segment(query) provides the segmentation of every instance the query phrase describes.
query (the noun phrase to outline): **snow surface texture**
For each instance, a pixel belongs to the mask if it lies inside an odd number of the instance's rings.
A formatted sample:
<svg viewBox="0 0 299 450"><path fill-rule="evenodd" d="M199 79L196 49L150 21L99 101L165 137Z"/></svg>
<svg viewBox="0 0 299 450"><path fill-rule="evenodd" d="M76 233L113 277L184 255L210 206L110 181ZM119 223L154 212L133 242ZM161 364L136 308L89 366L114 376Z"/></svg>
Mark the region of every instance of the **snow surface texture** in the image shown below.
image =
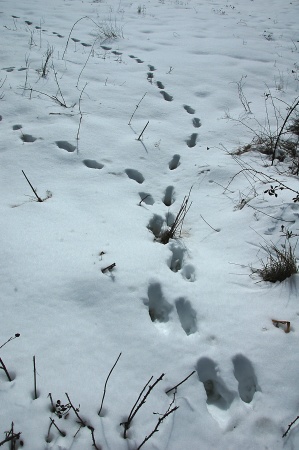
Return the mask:
<svg viewBox="0 0 299 450"><path fill-rule="evenodd" d="M269 449L274 450L299 448L299 434L296 425L282 438L288 424L299 414L298 362L298 274L276 285L251 277L250 264L257 268L263 255L259 244L272 241L279 246L283 241L280 230L282 223L296 234L299 206L285 190L276 199L263 193L271 186L256 182L254 196L247 177L237 176L226 191L225 187L240 170L239 163L226 152L251 141L250 130L224 119L227 110L233 118L245 114L236 86L243 76L244 92L256 119L265 120L264 93L268 92L290 104L298 94L298 1L280 0L145 0L139 3L123 0L50 0L1 0L0 142L1 330L0 346L17 332L22 335L1 348L0 355L13 381L0 371L0 443L13 422L15 433L22 432L23 449L92 449L92 430L80 427L72 409L65 420L52 413L49 395L67 405L66 392L85 423L93 427L96 447L107 450L136 449L154 429L158 419L171 405L180 407L161 423L158 430L142 448L177 450ZM191 187L191 207L185 218L181 237L164 245L154 240L175 216ZM154 382L161 374L165 374L136 414L124 440L121 422L125 422L134 404L151 375ZM241 158L253 167L277 174L263 155L251 152ZM102 412L98 417L105 381L120 352L123 352L108 381ZM272 325L272 319L291 321L290 334ZM37 202L21 171L28 177L43 202ZM32 357L36 356L37 400L34 393ZM194 371L193 375L173 392L165 393ZM48 434L51 417L65 434L63 437L53 425ZM296 190L298 179L284 177ZM112 31L119 36L104 37L103 30ZM237 207L244 198L247 203L243 208Z"/></svg>

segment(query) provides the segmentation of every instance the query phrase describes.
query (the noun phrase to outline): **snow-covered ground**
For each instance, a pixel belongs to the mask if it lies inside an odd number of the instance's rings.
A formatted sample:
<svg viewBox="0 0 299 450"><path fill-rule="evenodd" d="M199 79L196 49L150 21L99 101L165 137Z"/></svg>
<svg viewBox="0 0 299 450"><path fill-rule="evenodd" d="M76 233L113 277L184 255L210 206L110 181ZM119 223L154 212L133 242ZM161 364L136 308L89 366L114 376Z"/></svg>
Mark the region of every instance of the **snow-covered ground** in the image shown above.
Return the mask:
<svg viewBox="0 0 299 450"><path fill-rule="evenodd" d="M240 174L240 161L228 154L254 137L249 129L225 117L240 118L255 129L265 120L265 92L289 104L298 96L299 78L298 0L145 0L139 3L125 0L50 0L0 0L1 39L0 102L0 172L1 194L0 210L1 266L0 355L13 381L9 382L3 369L0 373L0 444L14 422L14 432L22 434L14 447L7 441L2 448L18 448L22 439L24 449L83 449L136 450L164 414L176 406L142 448L163 450L299 449L299 431L295 424L285 438L281 436L299 413L299 386L298 333L299 327L298 274L281 283L266 283L251 274L250 266L259 267L264 256L259 245L284 242L280 225L297 234L299 207L288 190L281 191L276 198L265 193L271 183L264 184ZM298 178L279 174L264 155L250 151L241 157L241 162L280 179L298 191ZM180 236L164 246L154 238L173 220L190 191L189 207ZM72 408L66 418L59 418L51 407L50 392L53 402L69 403L66 392L83 421L90 427L81 427ZM125 440L123 424L150 377L150 386L163 374L163 379L142 394ZM272 319L291 321L291 332L273 326ZM252 114L246 113L237 87L241 88ZM26 175L43 201L38 203L22 172ZM33 355L36 361L37 399L34 394ZM278 102L282 117L286 114L286 104ZM195 372L175 390L167 391ZM51 420L65 433L63 437L52 424ZM270 113L269 121L275 126L275 117ZM1 346L18 332L20 336ZM117 34L109 39L102 32ZM146 402L137 408L148 391Z"/></svg>

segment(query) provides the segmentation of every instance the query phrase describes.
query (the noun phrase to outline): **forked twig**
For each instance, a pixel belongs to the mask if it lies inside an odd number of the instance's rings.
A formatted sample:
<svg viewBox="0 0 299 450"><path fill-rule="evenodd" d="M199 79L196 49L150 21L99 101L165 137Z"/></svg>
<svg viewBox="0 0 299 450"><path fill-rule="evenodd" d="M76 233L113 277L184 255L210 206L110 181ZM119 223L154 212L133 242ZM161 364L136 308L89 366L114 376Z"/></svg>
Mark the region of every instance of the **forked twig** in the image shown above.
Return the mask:
<svg viewBox="0 0 299 450"><path fill-rule="evenodd" d="M151 377L144 387L139 395L137 400L132 408L128 417L126 421L120 424L120 425L124 426L124 434L123 436L126 440L127 436L127 431L130 427L132 421L141 407L146 401L147 398L153 389L163 378L165 374L163 372L160 377L151 385L150 386L149 384L154 376ZM148 390L144 396L140 402L140 400L143 393L147 387L148 385Z"/></svg>

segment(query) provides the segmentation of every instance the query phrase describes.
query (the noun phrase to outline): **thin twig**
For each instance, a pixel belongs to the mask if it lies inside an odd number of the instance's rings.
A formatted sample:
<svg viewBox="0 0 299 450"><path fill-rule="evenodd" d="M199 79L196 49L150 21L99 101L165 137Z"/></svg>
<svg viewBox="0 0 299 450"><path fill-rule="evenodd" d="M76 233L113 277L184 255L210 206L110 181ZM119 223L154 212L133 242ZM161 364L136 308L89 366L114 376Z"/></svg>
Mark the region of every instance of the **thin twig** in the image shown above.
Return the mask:
<svg viewBox="0 0 299 450"><path fill-rule="evenodd" d="M151 376L151 378L149 380L143 388L138 397L130 412L126 422L119 424L124 426L124 436L123 436L126 440L127 434L127 430L128 430L133 419L134 415L136 415L137 411L136 409L136 412L134 411L142 395L146 388L149 384L153 378L153 376Z"/></svg>
<svg viewBox="0 0 299 450"><path fill-rule="evenodd" d="M81 123L83 118L83 114L81 110L81 102L83 93L88 83L86 81L85 85L81 91L79 99L79 110L80 116L78 128L77 133L76 139L77 141L77 155L79 151L79 146L78 142L79 140L79 136L81 125Z"/></svg>
<svg viewBox="0 0 299 450"><path fill-rule="evenodd" d="M299 416L297 416L288 426L288 427L286 431L282 436L283 438L286 437L291 428L299 418Z"/></svg>
<svg viewBox="0 0 299 450"><path fill-rule="evenodd" d="M38 398L37 391L36 375L36 367L35 356L33 356L33 360L34 376L34 399L37 399Z"/></svg>
<svg viewBox="0 0 299 450"><path fill-rule="evenodd" d="M149 120L147 123L140 134L137 140L139 140L140 141L143 134L149 123Z"/></svg>
<svg viewBox="0 0 299 450"><path fill-rule="evenodd" d="M146 92L136 106L135 110L134 110L133 114L132 114L130 119L128 125L130 125L134 115L135 115L136 112L140 104L146 95L148 93Z"/></svg>
<svg viewBox="0 0 299 450"><path fill-rule="evenodd" d="M158 420L156 425L154 429L149 435L145 437L143 441L139 446L137 449L138 450L151 438L154 434L155 433L159 431L158 429L161 424L165 419L168 416L176 411L179 407L180 406L176 406L171 409L168 408L168 409L165 414L162 415Z"/></svg>
<svg viewBox="0 0 299 450"><path fill-rule="evenodd" d="M175 390L192 376L196 371L195 370L193 371L183 380L179 383L173 387L167 390L166 393L167 394L173 390Z"/></svg>
<svg viewBox="0 0 299 450"><path fill-rule="evenodd" d="M163 378L165 374L163 372L160 377L151 385L149 385L150 382L153 377L150 378L150 379L143 389L131 411L128 417L127 421L121 424L122 425L124 426L124 438L126 438L126 433L129 428L132 421L135 416L142 406L146 401L147 398L153 389ZM149 384L148 390L142 399L138 405L138 403L141 398L141 396L144 391Z"/></svg>
<svg viewBox="0 0 299 450"><path fill-rule="evenodd" d="M112 373L120 358L122 353L120 351L120 353L117 358L107 377L105 382L103 394L100 409L98 415L100 416L102 409L104 400L106 393L106 389L108 381Z"/></svg>
<svg viewBox="0 0 299 450"><path fill-rule="evenodd" d="M72 403L67 393L65 393L66 396L68 400L70 405L78 419L81 426L85 427L86 423L82 420L78 413L78 409L75 408Z"/></svg>
<svg viewBox="0 0 299 450"><path fill-rule="evenodd" d="M24 171L22 169L22 172L27 181L30 186L36 197L38 202L43 202L43 201L37 194L35 190L27 177Z"/></svg>
<svg viewBox="0 0 299 450"><path fill-rule="evenodd" d="M200 216L207 225L216 232L218 232L221 230L213 228L204 218L200 213Z"/></svg>
<svg viewBox="0 0 299 450"><path fill-rule="evenodd" d="M4 370L5 373L9 381L11 382L12 380L8 371L2 359L0 357L0 365L1 363L0 369Z"/></svg>
<svg viewBox="0 0 299 450"><path fill-rule="evenodd" d="M21 334L17 333L16 334L8 339L5 343L0 346L0 350L2 348L8 343L12 340L14 340L14 339L19 337L20 335Z"/></svg>

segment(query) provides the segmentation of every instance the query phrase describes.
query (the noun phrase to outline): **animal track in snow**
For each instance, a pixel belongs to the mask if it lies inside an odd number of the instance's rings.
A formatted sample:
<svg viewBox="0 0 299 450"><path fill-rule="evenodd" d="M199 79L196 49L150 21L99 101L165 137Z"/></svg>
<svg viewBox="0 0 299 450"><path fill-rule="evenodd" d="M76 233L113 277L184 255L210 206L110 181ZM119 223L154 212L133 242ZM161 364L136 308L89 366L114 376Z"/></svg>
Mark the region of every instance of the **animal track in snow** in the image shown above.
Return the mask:
<svg viewBox="0 0 299 450"><path fill-rule="evenodd" d="M138 58L136 59L135 59L137 63L141 64L141 63L145 62L144 61Z"/></svg>
<svg viewBox="0 0 299 450"><path fill-rule="evenodd" d="M6 71L7 72L11 72L16 68L13 66L9 67L7 67L0 69Z"/></svg>
<svg viewBox="0 0 299 450"><path fill-rule="evenodd" d="M142 184L144 181L145 180L142 174L138 171L134 169L126 169L125 172L129 178L135 181L140 184Z"/></svg>
<svg viewBox="0 0 299 450"><path fill-rule="evenodd" d="M105 166L103 164L99 163L95 160L94 160L87 159L83 160L83 163L86 167L94 169L101 169Z"/></svg>
<svg viewBox="0 0 299 450"><path fill-rule="evenodd" d="M164 89L164 86L162 82L158 81L156 83L158 88L160 89Z"/></svg>
<svg viewBox="0 0 299 450"><path fill-rule="evenodd" d="M198 134L197 133L193 133L193 135L192 133L189 139L188 138L186 142L189 148L192 148L196 146L197 138Z"/></svg>
<svg viewBox="0 0 299 450"><path fill-rule="evenodd" d="M36 141L37 139L37 138L33 136L28 134L24 134L22 133L21 137L20 135L21 140L25 143L32 143Z"/></svg>
<svg viewBox="0 0 299 450"><path fill-rule="evenodd" d="M141 198L142 202L148 205L153 205L155 203L153 198L151 194L144 192L139 192L140 200Z"/></svg>
<svg viewBox="0 0 299 450"><path fill-rule="evenodd" d="M55 141L56 145L61 149L66 150L68 152L74 152L76 149L76 147L67 141Z"/></svg>
<svg viewBox="0 0 299 450"><path fill-rule="evenodd" d="M188 281L193 282L196 280L195 271L195 270L194 266L190 264L187 264L183 266L182 271L182 275L184 279Z"/></svg>
<svg viewBox="0 0 299 450"><path fill-rule="evenodd" d="M183 297L176 299L175 304L176 308L181 325L186 334L189 335L194 333L198 331L197 324L196 312L192 307L190 302Z"/></svg>
<svg viewBox="0 0 299 450"><path fill-rule="evenodd" d="M13 131L18 130L22 129L22 125L18 124L14 125L13 124L12 129L15 130Z"/></svg>
<svg viewBox="0 0 299 450"><path fill-rule="evenodd" d="M180 245L172 243L170 246L170 249L172 253L172 255L169 261L169 267L173 272L177 272L181 270L183 265L184 256L186 251L186 249Z"/></svg>
<svg viewBox="0 0 299 450"><path fill-rule="evenodd" d="M147 75L147 79L151 84L153 82L154 74L152 72L148 72Z"/></svg>
<svg viewBox="0 0 299 450"><path fill-rule="evenodd" d="M253 367L251 363L244 355L238 354L233 359L234 371L234 375L238 383L238 389L240 397L245 403L250 403L252 400L254 395L259 389L256 376Z"/></svg>
<svg viewBox="0 0 299 450"><path fill-rule="evenodd" d="M143 302L148 306L149 312L150 317L153 322L164 322L164 323L169 321L170 314L173 308L173 306L169 303L167 301L163 295L160 283L151 283L148 288L148 299Z"/></svg>
<svg viewBox="0 0 299 450"><path fill-rule="evenodd" d="M166 206L171 206L174 202L175 201L174 194L174 187L172 186L168 186L165 191L163 202L165 205Z"/></svg>
<svg viewBox="0 0 299 450"><path fill-rule="evenodd" d="M112 47L108 47L108 46L101 45L101 48L106 51L108 51L112 50Z"/></svg>
<svg viewBox="0 0 299 450"><path fill-rule="evenodd" d="M201 125L201 122L199 118L193 118L192 122L194 127L197 128L201 127L202 123Z"/></svg>
<svg viewBox="0 0 299 450"><path fill-rule="evenodd" d="M162 228L163 228L165 222L162 216L155 214L154 215L149 222L149 223L147 227L154 235L156 239L157 238L160 236Z"/></svg>
<svg viewBox="0 0 299 450"><path fill-rule="evenodd" d="M169 95L169 94L162 90L160 92L163 96L163 97L165 100L170 102L173 101L173 96Z"/></svg>
<svg viewBox="0 0 299 450"><path fill-rule="evenodd" d="M199 380L203 383L204 388L206 392L206 400L208 411L217 422L221 425L225 425L228 419L227 412L230 407L234 397L232 392L229 391L225 386L219 375L219 371L214 361L207 357L203 357L198 362L196 368Z"/></svg>
<svg viewBox="0 0 299 450"><path fill-rule="evenodd" d="M195 110L191 107L187 105L183 105L183 107L186 111L188 114L194 114L195 112Z"/></svg>
<svg viewBox="0 0 299 450"><path fill-rule="evenodd" d="M154 71L157 69L152 65L148 65L149 71L153 72Z"/></svg>
<svg viewBox="0 0 299 450"><path fill-rule="evenodd" d="M180 155L176 154L175 154L172 159L169 163L169 169L172 170L176 169L180 164Z"/></svg>

